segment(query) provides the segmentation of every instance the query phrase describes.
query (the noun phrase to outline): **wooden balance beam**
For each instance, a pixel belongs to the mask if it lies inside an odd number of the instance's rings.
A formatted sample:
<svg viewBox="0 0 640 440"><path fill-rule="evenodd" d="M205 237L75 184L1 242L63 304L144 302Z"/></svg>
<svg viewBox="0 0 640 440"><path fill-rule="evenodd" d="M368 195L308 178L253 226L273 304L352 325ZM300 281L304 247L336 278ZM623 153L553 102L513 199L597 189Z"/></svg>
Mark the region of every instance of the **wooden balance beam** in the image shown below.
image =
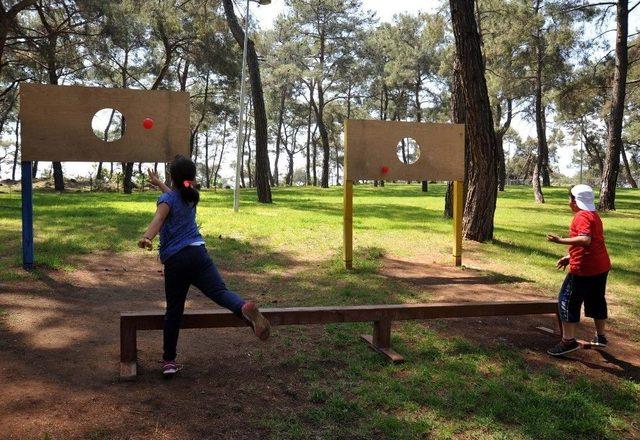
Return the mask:
<svg viewBox="0 0 640 440"><path fill-rule="evenodd" d="M547 314L557 313L557 301L519 301L515 302L495 302L411 304L348 306L270 308L260 310L273 326L288 325L307 325L352 322L373 322L373 334L361 336L371 347L394 362L402 362L404 358L391 349L391 325L392 321L472 317ZM159 330L163 329L164 313L160 311L142 311L140 312L122 312L120 318L120 347L121 353L120 374L121 378L134 378L137 374L137 330ZM185 311L181 323L181 329L206 328L243 327L247 324L226 309Z"/></svg>

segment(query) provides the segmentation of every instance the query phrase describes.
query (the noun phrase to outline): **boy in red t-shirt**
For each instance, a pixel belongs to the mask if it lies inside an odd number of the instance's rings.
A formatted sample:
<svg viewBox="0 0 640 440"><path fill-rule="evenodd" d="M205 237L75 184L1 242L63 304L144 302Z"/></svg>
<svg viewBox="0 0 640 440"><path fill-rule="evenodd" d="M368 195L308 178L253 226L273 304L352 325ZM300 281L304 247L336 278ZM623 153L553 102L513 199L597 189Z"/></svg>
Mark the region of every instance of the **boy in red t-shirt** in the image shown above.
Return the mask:
<svg viewBox="0 0 640 440"><path fill-rule="evenodd" d="M593 189L587 185L580 184L571 188L569 206L575 214L571 223L569 238L562 238L551 234L547 234L547 240L556 243L569 245L569 254L558 260L556 266L563 270L569 265L569 271L560 290L558 302L559 316L562 323L563 336L562 341L548 351L549 355L560 356L581 348L575 338L575 328L580 319L581 306L584 301L585 315L594 319L596 334L592 342L593 345L604 347L608 344L605 335L605 321L607 317L607 306L605 295L607 277L611 264L605 245L602 222L595 209Z"/></svg>

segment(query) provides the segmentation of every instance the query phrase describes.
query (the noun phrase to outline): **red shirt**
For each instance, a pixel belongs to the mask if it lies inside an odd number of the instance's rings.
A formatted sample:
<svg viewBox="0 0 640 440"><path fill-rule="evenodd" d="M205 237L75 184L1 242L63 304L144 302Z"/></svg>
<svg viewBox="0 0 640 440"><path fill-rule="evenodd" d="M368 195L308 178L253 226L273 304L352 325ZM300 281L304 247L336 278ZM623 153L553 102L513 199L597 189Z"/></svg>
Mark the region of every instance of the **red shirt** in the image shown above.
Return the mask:
<svg viewBox="0 0 640 440"><path fill-rule="evenodd" d="M611 264L604 241L603 224L597 212L581 210L575 214L570 226L570 238L582 235L591 236L591 244L587 247L574 245L569 245L570 265L570 273L581 276L589 276L601 274L611 269Z"/></svg>

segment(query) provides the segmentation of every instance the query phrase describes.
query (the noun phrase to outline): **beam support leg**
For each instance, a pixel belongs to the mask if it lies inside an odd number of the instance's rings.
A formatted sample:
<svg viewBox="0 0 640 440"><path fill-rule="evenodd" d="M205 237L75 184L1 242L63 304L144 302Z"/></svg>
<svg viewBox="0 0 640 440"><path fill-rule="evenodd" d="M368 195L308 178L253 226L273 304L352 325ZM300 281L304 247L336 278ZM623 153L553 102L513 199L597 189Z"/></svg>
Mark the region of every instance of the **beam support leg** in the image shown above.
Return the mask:
<svg viewBox="0 0 640 440"><path fill-rule="evenodd" d="M391 321L385 318L384 320L374 321L373 326L373 335L361 335L362 339L369 344L369 346L395 363L400 363L404 361L403 357L392 349L391 348Z"/></svg>
<svg viewBox="0 0 640 440"><path fill-rule="evenodd" d="M136 378L137 374L137 331L135 326L129 321L121 318L120 325L120 378L124 380L132 380Z"/></svg>

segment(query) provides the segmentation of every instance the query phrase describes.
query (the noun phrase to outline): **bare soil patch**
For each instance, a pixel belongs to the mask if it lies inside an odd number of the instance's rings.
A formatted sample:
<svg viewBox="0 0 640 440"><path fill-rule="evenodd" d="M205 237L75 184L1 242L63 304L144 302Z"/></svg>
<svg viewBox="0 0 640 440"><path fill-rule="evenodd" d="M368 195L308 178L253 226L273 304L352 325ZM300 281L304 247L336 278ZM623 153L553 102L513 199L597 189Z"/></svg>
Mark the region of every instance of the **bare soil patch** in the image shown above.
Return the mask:
<svg viewBox="0 0 640 440"><path fill-rule="evenodd" d="M81 269L72 272L56 271L43 272L40 281L0 282L0 376L2 380L2 398L0 402L0 437L8 439L42 438L47 433L53 438L125 438L184 439L223 438L246 439L263 438L268 435L261 422L275 410L298 411L306 405L308 385L291 358L313 346L321 335L322 327L276 327L272 341L260 344L248 329L190 330L181 332L179 361L186 367L174 380L164 381L160 376L157 362L161 354L161 332L142 332L139 336L139 379L135 382L120 382L118 378L119 312L127 310L163 309L164 303L162 267L154 256L140 253L118 254L100 253L79 257ZM614 328L610 331L612 343L608 351L583 350L567 360L550 359L543 351L555 340L534 330L534 325L553 325L553 317L535 317L438 320L424 323L446 336L458 335L484 346L507 344L521 350L533 367L551 364L583 374L614 378L619 375L640 381L640 360L634 348ZM463 270L421 262L386 258L380 274L409 284L424 294L421 299L437 302L456 302L550 298L529 282L470 269ZM217 307L194 290L189 297L187 308ZM270 293L256 293L256 299L267 305L277 299ZM592 328L587 322L580 329L580 337L590 338ZM254 274L233 273L249 280Z"/></svg>

